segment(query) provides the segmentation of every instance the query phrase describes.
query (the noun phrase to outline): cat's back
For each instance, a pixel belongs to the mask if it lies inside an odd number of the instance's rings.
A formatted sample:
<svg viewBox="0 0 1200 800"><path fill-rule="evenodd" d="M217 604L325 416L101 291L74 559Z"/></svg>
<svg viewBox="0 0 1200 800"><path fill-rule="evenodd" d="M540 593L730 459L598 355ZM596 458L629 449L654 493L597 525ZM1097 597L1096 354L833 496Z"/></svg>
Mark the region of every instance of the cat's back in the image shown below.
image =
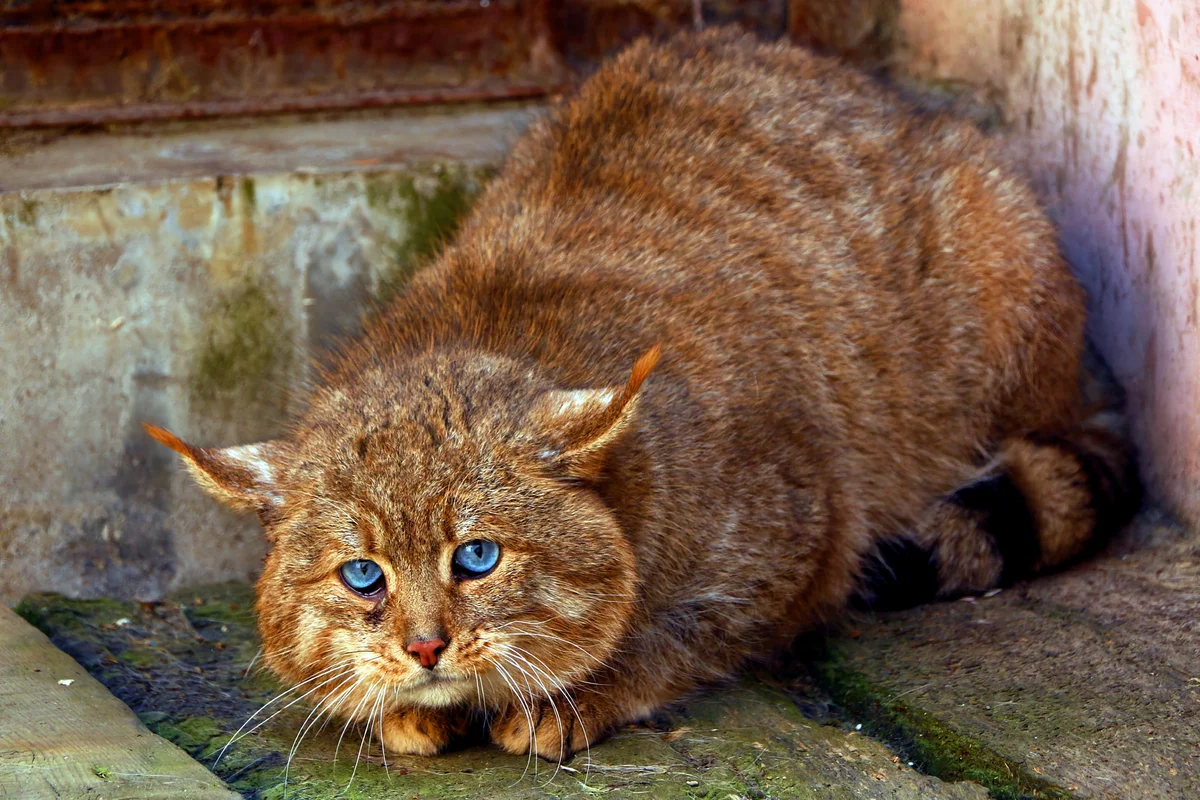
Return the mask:
<svg viewBox="0 0 1200 800"><path fill-rule="evenodd" d="M1000 161L991 143L969 123L921 111L869 77L838 62L785 43L763 43L744 33L718 29L658 43L640 41L596 72L571 99L533 127L518 145L459 239L455 270L518 273L528 280L576 281L594 292L608 284L639 287L647 295L670 293L674 302L715 305L718 295L756 296L760 318L870 301L872 314L946 312L947 305L984 291L1021 305L1036 282L1049 283L1075 303L1080 296L1058 258L1053 232L1027 185ZM771 298L782 290L803 307L785 309Z"/></svg>
<svg viewBox="0 0 1200 800"><path fill-rule="evenodd" d="M463 314L483 316L502 306L495 335L513 340L512 326L551 333L566 354L585 353L580 362L619 374L633 350L661 340L716 380L715 370L752 356L767 369L785 369L819 395L814 376L835 376L845 392L828 398L851 417L878 412L880 431L909 412L939 416L958 406L985 410L963 424L977 437L987 407L1016 402L1009 387L1035 363L1045 373L1043 316L1056 318L1063 350L1077 349L1084 314L1080 290L1059 256L1054 232L1025 183L1003 164L986 138L966 122L922 112L870 78L837 62L784 43L765 44L738 32L718 29L657 44L641 41L601 68L580 90L524 136L430 283L450 283L458 298L484 297L485 310L467 301ZM1053 369L1047 380L1075 380ZM1009 352L1021 344L1030 358Z"/></svg>
<svg viewBox="0 0 1200 800"><path fill-rule="evenodd" d="M965 122L921 112L861 73L802 49L720 29L660 43L640 42L598 70L579 91L526 133L442 259L418 276L370 341L374 352L449 340L539 362L564 385L594 385L619 381L633 358L657 342L666 349L657 384L679 383L692 404L684 416L704 415L714 422L749 409L744 437L765 426L803 428L802 418L824 419L833 448L870 459L887 447L916 474L929 474L948 449L957 458L1054 393L1044 387L1074 381L1083 322L1083 300L1031 191L997 158L985 137ZM1047 420L1066 410L1046 403Z"/></svg>
<svg viewBox="0 0 1200 800"><path fill-rule="evenodd" d="M662 354L608 483L625 526L646 549L668 544L656 524L718 545L725 540L786 548L798 518L854 533L915 518L931 499L961 484L986 442L1067 419L1073 407L1083 324L1083 299L1034 196L968 123L921 112L851 68L785 44L764 44L730 31L711 31L657 44L640 42L606 65L522 138L450 246L409 284L390 309L341 360L339 374L349 377L435 349L499 356L562 388L620 386L638 356L661 344ZM844 577L863 547L843 542ZM723 523L713 530L712 509L724 509Z"/></svg>

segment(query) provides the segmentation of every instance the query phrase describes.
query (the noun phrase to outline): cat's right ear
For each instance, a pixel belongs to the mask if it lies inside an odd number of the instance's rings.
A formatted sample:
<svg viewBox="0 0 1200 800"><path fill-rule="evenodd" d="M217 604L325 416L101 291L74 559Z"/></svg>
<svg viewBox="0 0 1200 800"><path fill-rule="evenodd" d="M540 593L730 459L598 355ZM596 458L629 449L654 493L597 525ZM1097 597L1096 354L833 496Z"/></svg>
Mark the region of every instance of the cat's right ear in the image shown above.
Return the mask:
<svg viewBox="0 0 1200 800"><path fill-rule="evenodd" d="M151 437L178 453L197 482L208 494L235 510L256 512L265 525L274 520L283 501L277 482L285 454L285 448L281 443L272 441L222 448L203 448L190 445L168 431L145 422L143 426Z"/></svg>
<svg viewBox="0 0 1200 800"><path fill-rule="evenodd" d="M543 460L552 465L562 478L589 484L598 477L611 448L629 427L634 417L643 383L659 361L661 350L656 344L635 363L624 387L572 390L551 390L538 397L529 413L527 424L541 438L554 444L541 454Z"/></svg>

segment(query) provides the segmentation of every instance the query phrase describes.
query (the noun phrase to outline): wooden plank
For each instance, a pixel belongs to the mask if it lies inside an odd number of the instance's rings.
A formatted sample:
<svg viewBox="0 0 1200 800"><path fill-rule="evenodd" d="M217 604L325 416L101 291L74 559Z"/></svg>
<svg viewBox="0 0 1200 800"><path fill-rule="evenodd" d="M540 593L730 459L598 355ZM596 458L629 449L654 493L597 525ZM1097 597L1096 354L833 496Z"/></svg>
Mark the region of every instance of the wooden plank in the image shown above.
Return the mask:
<svg viewBox="0 0 1200 800"><path fill-rule="evenodd" d="M150 732L125 704L114 697L71 658L53 646L45 636L8 609L0 606L0 798L16 800L117 797L127 800L170 797L185 800L233 800L239 796L227 789L219 779L175 746Z"/></svg>

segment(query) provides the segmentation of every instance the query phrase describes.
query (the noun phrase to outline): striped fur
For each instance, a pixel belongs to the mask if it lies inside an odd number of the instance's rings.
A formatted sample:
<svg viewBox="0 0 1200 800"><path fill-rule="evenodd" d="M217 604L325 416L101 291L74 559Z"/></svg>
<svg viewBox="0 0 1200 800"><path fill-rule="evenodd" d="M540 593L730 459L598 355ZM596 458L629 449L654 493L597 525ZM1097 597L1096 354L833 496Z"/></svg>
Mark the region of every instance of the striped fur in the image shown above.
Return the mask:
<svg viewBox="0 0 1200 800"><path fill-rule="evenodd" d="M1009 585L1042 572L1059 568L1098 551L1132 518L1142 499L1135 461L1120 414L1108 410L1058 432L1037 432L1003 441L993 461L977 478L936 502L908 534L882 540L864 562L864 582L858 593L862 604L881 609L908 607L935 597L950 598Z"/></svg>

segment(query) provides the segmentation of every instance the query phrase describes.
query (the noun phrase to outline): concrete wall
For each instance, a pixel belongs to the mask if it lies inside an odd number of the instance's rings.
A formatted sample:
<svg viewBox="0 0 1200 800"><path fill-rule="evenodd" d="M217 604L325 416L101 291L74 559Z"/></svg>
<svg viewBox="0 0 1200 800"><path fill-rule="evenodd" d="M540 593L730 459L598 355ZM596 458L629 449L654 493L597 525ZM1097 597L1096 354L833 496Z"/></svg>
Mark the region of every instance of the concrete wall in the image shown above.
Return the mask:
<svg viewBox="0 0 1200 800"><path fill-rule="evenodd" d="M150 440L139 427L142 420L162 424L199 443L224 444L256 440L276 433L308 371L308 354L357 326L374 301L404 279L434 248L507 147L507 137L528 120L526 110L509 110L484 127L486 137L463 140L473 112L462 112L457 141L438 132L422 146L416 133L429 117L370 120L359 132L375 141L370 169L344 170L345 158L332 158L311 175L312 153L299 145L290 152L309 155L286 173L162 179L162 169L110 187L0 192L0 568L0 601L11 603L31 589L153 598L176 586L252 576L265 549L255 520L230 515L197 491L170 453ZM34 149L5 173L9 180L22 170L40 180L130 161L150 151L192 153L184 144L196 131L187 130L152 140L110 140L103 159L86 158L92 140ZM265 124L247 134L283 152L289 136L313 137L312 125L297 130ZM222 138L207 130L199 137L210 146ZM191 172L187 158L174 166Z"/></svg>
<svg viewBox="0 0 1200 800"><path fill-rule="evenodd" d="M1197 221L1200 199L1200 1L1183 0L902 0L900 22L905 46L898 63L919 77L973 83L1000 103L1014 141L1039 183L1061 228L1065 249L1091 294L1093 333L1129 395L1144 471L1154 495L1193 527L1200 526L1200 264L1197 260Z"/></svg>

